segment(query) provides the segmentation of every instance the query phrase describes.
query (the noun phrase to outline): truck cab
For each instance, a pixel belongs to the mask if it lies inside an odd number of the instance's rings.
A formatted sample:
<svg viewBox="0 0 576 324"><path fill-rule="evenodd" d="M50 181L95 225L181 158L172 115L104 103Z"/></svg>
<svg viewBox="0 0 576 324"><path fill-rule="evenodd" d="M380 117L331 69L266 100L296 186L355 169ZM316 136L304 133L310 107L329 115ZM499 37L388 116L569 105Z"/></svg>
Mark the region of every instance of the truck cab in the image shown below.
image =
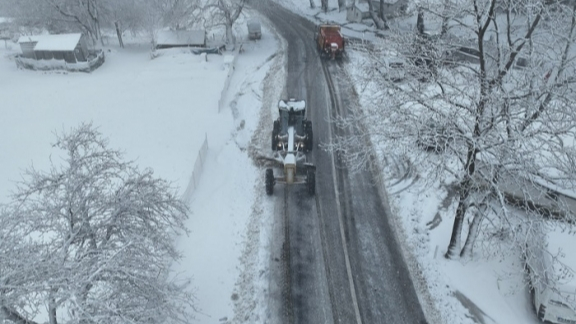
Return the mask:
<svg viewBox="0 0 576 324"><path fill-rule="evenodd" d="M344 38L341 33L341 29L340 25L326 24L317 25L316 38L317 47L321 55L325 57L329 57L333 59L337 58L341 58L344 52L345 48L345 42Z"/></svg>

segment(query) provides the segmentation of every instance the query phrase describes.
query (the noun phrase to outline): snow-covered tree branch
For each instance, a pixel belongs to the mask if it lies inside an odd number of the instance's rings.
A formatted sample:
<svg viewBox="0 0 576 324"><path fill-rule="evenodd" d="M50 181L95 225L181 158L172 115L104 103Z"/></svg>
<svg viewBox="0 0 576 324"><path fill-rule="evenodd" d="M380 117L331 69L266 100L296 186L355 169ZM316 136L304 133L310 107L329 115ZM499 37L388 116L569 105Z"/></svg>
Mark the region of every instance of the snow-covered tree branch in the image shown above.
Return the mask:
<svg viewBox="0 0 576 324"><path fill-rule="evenodd" d="M25 245L16 245L26 253L34 253L34 258L27 258L25 267L9 250L7 257L14 262L0 265L0 298L2 308L12 312L12 321L18 324L17 316L24 320L31 320L33 314L24 314L23 309L31 309L35 301L47 305L50 323L149 323L186 322L194 316L190 313L194 308L193 297L188 289L188 280L180 281L169 277L169 262L181 258L173 243L175 236L187 233L184 223L188 216L188 209L176 196L169 183L154 176L151 170L140 170L131 162L123 161L121 152L108 148L107 142L91 124L84 124L68 133L60 136L54 146L65 153L48 172L29 170L15 193L13 203L2 215L3 223L16 224ZM20 268L32 274L18 280L12 279ZM31 305L22 306L17 294L29 297ZM13 245L3 239L0 244ZM10 235L1 233L10 240Z"/></svg>
<svg viewBox="0 0 576 324"><path fill-rule="evenodd" d="M208 12L211 19L211 25L221 25L225 26L226 42L233 46L236 44L236 37L233 30L234 23L239 18L246 3L246 0L205 0L204 7L205 12Z"/></svg>
<svg viewBox="0 0 576 324"><path fill-rule="evenodd" d="M428 24L438 28L438 34L398 32L374 51L370 51L358 83L363 91L370 92L367 110L336 122L344 128L359 122L368 125L369 133L340 138L331 147L345 157L351 166L359 168L369 163L373 150L365 145L368 138L384 148L383 156L398 155L406 157L431 182L448 183L456 189L455 211L452 235L445 257L452 258L470 255L478 232L505 228L512 233L523 235L517 228L518 222L527 221L510 210L515 207L537 216L531 220L554 216L575 219L564 200L550 195L550 191L576 188L576 147L574 142L576 122L574 83L576 79L575 50L576 6L535 0L517 1L475 0L441 5L421 3ZM401 73L390 62L401 62Z"/></svg>

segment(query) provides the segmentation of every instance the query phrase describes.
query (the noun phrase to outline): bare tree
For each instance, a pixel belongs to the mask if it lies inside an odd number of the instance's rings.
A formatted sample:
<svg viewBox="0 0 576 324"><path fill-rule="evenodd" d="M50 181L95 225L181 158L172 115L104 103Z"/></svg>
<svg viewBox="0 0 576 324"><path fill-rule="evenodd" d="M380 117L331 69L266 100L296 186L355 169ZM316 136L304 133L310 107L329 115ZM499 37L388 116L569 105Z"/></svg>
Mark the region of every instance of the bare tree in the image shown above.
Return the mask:
<svg viewBox="0 0 576 324"><path fill-rule="evenodd" d="M160 15L162 21L161 25L167 27L174 29L179 29L187 27L193 24L196 17L196 14L200 8L201 4L201 0L147 0L148 4L152 10L154 12Z"/></svg>
<svg viewBox="0 0 576 324"><path fill-rule="evenodd" d="M189 210L177 197L167 182L154 177L151 170L140 171L130 162L123 162L121 152L107 148L107 143L92 125L84 124L68 133L58 137L55 146L65 152L60 165L54 165L48 173L30 169L14 196L11 210L3 214L3 222L14 223L19 222L22 243L38 253L38 257L26 260L35 275L26 277L26 282L13 281L13 288L41 300L47 306L50 323L125 323L129 322L148 323L186 322L191 318L194 307L192 296L188 290L188 280L177 281L168 277L170 261L179 259L180 255L173 243L175 235L187 232L184 222ZM30 317L20 311L30 307L2 298L2 309L14 323L30 323ZM0 265L8 271L18 271L18 262L13 265Z"/></svg>
<svg viewBox="0 0 576 324"><path fill-rule="evenodd" d="M124 31L129 29L133 31L146 30L153 36L157 30L166 27L177 29L185 28L193 25L200 10L200 0L88 0L84 1L64 0L43 0L39 1L31 0L6 0L11 2L10 13L17 18L20 25L43 28L47 28L52 32L81 31L90 36L94 42L102 41L101 34L103 28L116 29L119 43L122 44L121 36Z"/></svg>
<svg viewBox="0 0 576 324"><path fill-rule="evenodd" d="M14 1L13 12L20 25L47 28L53 32L82 31L91 37L94 42L101 40L101 28L105 11L104 0L88 0L84 1L62 0L43 0L39 1L29 0Z"/></svg>
<svg viewBox="0 0 576 324"><path fill-rule="evenodd" d="M236 43L236 37L233 30L234 23L239 18L246 3L246 0L207 0L204 6L204 10L210 14L212 25L223 25L225 28L226 40L227 44L234 46Z"/></svg>
<svg viewBox="0 0 576 324"><path fill-rule="evenodd" d="M368 3L369 11L370 16L376 25L377 28L382 30L383 29L388 29L388 25L386 21L383 17L384 16L382 10L382 5L381 5L379 10L377 11L374 7L373 1L370 0L366 3Z"/></svg>
<svg viewBox="0 0 576 324"><path fill-rule="evenodd" d="M52 9L46 2L42 1L23 0L19 1L13 0L8 0L10 9L8 13L15 19L14 23L20 27L24 27L24 29L47 29L51 32L55 32L64 31L72 26L77 30L76 22L69 18L63 18Z"/></svg>
<svg viewBox="0 0 576 324"><path fill-rule="evenodd" d="M450 183L456 190L454 223L446 258L454 258L470 255L478 232L488 230L518 233L512 205L540 218L551 216L574 219L574 215L559 194L550 195L550 191L576 188L576 148L573 142L576 124L574 83L576 79L574 43L576 27L576 6L535 0L513 2L496 0L473 0L460 3L451 8L449 32L443 37L415 34L392 36L367 62L364 71L364 87L373 93L368 114L360 114L338 121L343 128L359 121L371 125L369 133L340 138L333 148L347 158L349 163L358 167L369 162L372 152L365 144L366 136L382 145L385 156L400 154L408 156L414 166L432 182ZM405 81L398 83L392 76L385 56L404 58ZM448 6L437 6L442 11L434 12L431 5L426 11L441 21Z"/></svg>
<svg viewBox="0 0 576 324"><path fill-rule="evenodd" d="M100 13L102 8L101 4L101 0L87 0L83 1L63 0L44 0L53 11L62 17L73 22L86 33L91 36L94 41L101 40L101 23L102 21Z"/></svg>
<svg viewBox="0 0 576 324"><path fill-rule="evenodd" d="M147 18L148 10L152 5L149 1L141 0L108 0L104 3L106 15L105 26L111 28L115 29L118 40L120 46L124 48L122 36L126 30L130 30L133 34L142 30L147 30ZM156 13L157 18L161 16L161 13Z"/></svg>

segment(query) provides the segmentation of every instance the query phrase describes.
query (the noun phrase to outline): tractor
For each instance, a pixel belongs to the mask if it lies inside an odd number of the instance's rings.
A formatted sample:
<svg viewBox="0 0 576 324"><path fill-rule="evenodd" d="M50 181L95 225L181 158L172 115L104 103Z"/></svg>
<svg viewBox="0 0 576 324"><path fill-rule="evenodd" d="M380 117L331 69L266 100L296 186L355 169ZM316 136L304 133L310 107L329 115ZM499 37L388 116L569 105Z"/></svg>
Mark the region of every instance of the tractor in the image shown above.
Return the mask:
<svg viewBox="0 0 576 324"><path fill-rule="evenodd" d="M283 165L284 175L279 177L275 177L272 168L266 169L266 176L265 181L267 194L272 196L274 185L278 182L289 184L305 184L307 188L308 193L312 195L315 193L315 166L307 162L306 154L312 150L313 146L313 140L312 123L305 118L306 104L305 100L299 100L291 99L289 100L280 100L278 104L279 114L279 118L275 120L273 126L271 146L274 153L273 159ZM304 168L304 176L297 172L300 166Z"/></svg>

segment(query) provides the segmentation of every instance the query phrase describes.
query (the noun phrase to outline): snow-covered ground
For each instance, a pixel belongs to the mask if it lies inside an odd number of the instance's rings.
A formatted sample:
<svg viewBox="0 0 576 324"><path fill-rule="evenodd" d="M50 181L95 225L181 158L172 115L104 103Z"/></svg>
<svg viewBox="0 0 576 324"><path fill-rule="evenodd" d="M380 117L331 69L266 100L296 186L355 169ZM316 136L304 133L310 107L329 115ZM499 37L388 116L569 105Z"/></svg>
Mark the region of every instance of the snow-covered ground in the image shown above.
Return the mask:
<svg viewBox="0 0 576 324"><path fill-rule="evenodd" d="M188 224L192 234L177 240L184 258L172 268L182 276L193 278L199 312L197 323L260 323L266 316L265 304L269 254L272 205L265 197L260 172L248 154L248 146L259 125L261 114L274 107L276 101L265 97L265 91L280 96L285 78L282 43L264 23L262 41L244 43L242 53L238 55L228 89L222 98L224 109L219 112L219 101L227 76L224 58L218 55L198 56L176 50L151 60L147 43L130 42L124 50L112 45L107 47L105 64L91 74L17 70L11 55L20 51L16 44L11 44L9 50L0 45L0 104L2 115L0 119L0 202L5 202L22 170L33 165L38 169L47 169L52 148L53 132L67 130L83 121L92 121L110 141L111 147L125 150L127 158L136 160L139 167L151 167L158 176L171 180L184 192L188 184L199 149L206 137L209 149L198 186L190 201L192 214ZM538 323L529 303L517 257L469 260L465 263L443 259L452 225L452 204L443 205L447 192L414 184L402 191L404 182L389 188L389 199L408 250L416 257L444 323ZM343 21L345 14L333 11L326 16L308 8L309 0L281 0L313 19ZM373 37L369 28L356 24L348 26L347 34L368 39ZM441 220L434 229L427 225L438 214ZM353 75L355 53L348 68ZM240 28L238 39L247 39Z"/></svg>
<svg viewBox="0 0 576 324"><path fill-rule="evenodd" d="M267 289L253 280L253 276L267 283L265 276L251 275L261 273L266 259L267 226L264 209L273 208L258 200L264 194L260 181L261 176L248 154L247 149L259 121L260 111L267 108L263 103L264 79L271 67L275 66L275 73L265 86L272 92L280 93L283 88L283 56L276 54L282 43L263 25L263 38L256 42L248 41L243 22L239 22L237 38L244 41L241 53L227 53L238 56L226 90L229 58L219 55L198 56L181 49L165 50L152 60L146 39L125 39L126 48L121 49L111 40L106 49L106 63L91 74L18 70L12 57L21 51L16 43L0 47L0 108L2 112L0 146L0 203L5 203L24 169L31 167L41 170L48 170L51 154L56 154L51 145L55 140L54 132L68 131L82 122L92 122L110 142L110 147L123 150L127 159L133 159L140 168L152 168L156 175L173 182L182 195L188 186L197 156L205 139L209 143L201 177L189 201L192 213L187 225L192 234L177 241L184 258L172 268L181 277L191 277L197 300L197 323L224 323L232 321L235 313L256 316L255 301L263 296L254 291ZM223 110L218 111L221 97Z"/></svg>

